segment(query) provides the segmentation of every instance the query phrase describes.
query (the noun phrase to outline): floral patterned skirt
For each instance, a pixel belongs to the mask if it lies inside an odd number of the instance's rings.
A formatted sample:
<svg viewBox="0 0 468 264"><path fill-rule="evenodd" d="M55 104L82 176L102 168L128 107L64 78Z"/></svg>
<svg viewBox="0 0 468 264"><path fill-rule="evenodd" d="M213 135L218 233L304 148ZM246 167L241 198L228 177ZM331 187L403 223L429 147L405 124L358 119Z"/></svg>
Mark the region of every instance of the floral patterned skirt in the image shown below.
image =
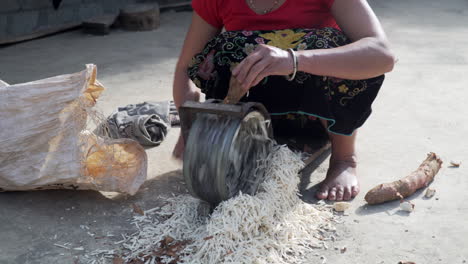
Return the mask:
<svg viewBox="0 0 468 264"><path fill-rule="evenodd" d="M364 123L371 113L371 105L378 93L384 79L384 75L374 78L363 80L346 80L323 76L318 76L302 72L298 72L294 81L289 81L283 76L271 76L267 77L249 91L242 101L251 101L263 103L272 116L273 121L279 118L296 119L302 124L298 127L306 127L309 119L312 123L313 118L308 117L317 117L328 121L328 131L336 134L349 135ZM267 31L230 31L222 33L210 41L205 47L202 52L194 56L188 70L189 76L196 86L200 88L207 98L223 99L227 94L232 68L237 65L253 51L258 44L265 44L284 49L292 48L296 50L323 49L339 47L350 43L347 37L339 30L332 28L325 28L321 29L302 29Z"/></svg>

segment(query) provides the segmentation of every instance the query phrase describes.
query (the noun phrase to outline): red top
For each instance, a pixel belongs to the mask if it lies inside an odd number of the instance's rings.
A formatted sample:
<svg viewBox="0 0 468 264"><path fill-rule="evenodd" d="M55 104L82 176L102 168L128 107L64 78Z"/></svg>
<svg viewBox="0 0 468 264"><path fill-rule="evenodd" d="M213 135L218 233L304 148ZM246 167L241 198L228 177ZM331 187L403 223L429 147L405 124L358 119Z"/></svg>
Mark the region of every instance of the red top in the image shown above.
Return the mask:
<svg viewBox="0 0 468 264"><path fill-rule="evenodd" d="M303 28L317 28L330 27L339 28L331 12L331 6L335 0L287 0L279 7L271 12L264 15L256 14L248 5L245 0L192 0L192 6L196 13L208 23L217 28L225 27L226 31L241 30L273 30Z"/></svg>

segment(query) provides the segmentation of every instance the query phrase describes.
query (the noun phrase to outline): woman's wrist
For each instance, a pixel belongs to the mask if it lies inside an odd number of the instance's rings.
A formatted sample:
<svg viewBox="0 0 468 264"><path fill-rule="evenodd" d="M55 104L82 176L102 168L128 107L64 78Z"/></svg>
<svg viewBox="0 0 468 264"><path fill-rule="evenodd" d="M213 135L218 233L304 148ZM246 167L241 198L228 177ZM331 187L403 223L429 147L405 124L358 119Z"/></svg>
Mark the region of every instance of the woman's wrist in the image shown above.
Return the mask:
<svg viewBox="0 0 468 264"><path fill-rule="evenodd" d="M314 67L315 68L314 64L316 60L315 59L316 55L317 55L315 51L313 50L304 50L302 51L297 51L296 53L298 64L297 71L305 72L309 73L313 72Z"/></svg>

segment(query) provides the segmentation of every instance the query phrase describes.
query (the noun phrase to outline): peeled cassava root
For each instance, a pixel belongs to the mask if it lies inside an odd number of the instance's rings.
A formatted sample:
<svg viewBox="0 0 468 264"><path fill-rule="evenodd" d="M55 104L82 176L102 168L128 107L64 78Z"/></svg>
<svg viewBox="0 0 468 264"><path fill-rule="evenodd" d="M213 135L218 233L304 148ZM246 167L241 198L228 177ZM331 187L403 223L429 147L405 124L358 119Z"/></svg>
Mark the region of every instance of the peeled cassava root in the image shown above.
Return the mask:
<svg viewBox="0 0 468 264"><path fill-rule="evenodd" d="M239 82L233 77L231 77L230 82L230 88L229 86L228 92L223 102L223 103L228 104L234 104L238 103L241 98L247 93L247 90L244 90Z"/></svg>
<svg viewBox="0 0 468 264"><path fill-rule="evenodd" d="M418 169L407 176L395 182L381 184L373 188L366 194L365 199L370 205L383 203L389 201L403 199L415 193L418 189L426 187L431 183L441 167L442 163L441 159L436 154L431 152L428 155L425 161L420 165Z"/></svg>

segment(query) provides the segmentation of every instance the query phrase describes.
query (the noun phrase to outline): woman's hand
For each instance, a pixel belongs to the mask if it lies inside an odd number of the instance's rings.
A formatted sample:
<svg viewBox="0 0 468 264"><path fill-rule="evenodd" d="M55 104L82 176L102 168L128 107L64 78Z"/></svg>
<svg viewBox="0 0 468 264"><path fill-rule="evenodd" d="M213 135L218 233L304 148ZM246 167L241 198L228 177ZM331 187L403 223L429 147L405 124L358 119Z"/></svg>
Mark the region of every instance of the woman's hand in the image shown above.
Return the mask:
<svg viewBox="0 0 468 264"><path fill-rule="evenodd" d="M182 131L180 131L180 133L172 154L174 158L178 160L182 160L185 146L185 143L183 138ZM199 102L200 100L201 93L199 89L195 88L190 88L184 96L183 102L184 101L192 101ZM178 108L181 105L177 105Z"/></svg>
<svg viewBox="0 0 468 264"><path fill-rule="evenodd" d="M290 75L293 71L293 58L289 52L269 45L260 44L252 53L233 69L232 73L233 75L241 85L243 89L248 90L259 83L264 78L271 75Z"/></svg>

